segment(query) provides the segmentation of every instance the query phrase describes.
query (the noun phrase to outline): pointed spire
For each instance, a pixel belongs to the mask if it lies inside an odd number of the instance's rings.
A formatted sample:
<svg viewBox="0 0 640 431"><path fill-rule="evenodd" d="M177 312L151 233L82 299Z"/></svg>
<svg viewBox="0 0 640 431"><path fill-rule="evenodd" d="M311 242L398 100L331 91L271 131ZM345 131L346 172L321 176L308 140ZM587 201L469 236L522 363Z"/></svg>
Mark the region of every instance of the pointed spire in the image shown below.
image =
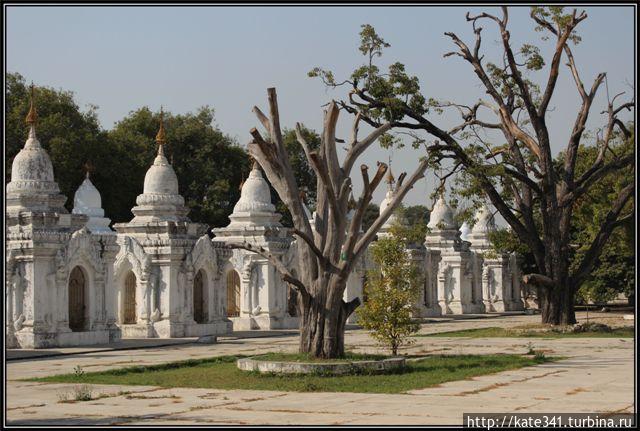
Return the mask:
<svg viewBox="0 0 640 431"><path fill-rule="evenodd" d="M160 118L160 124L158 132L155 139L157 144L158 144L158 155L160 155L164 156L164 148L163 148L166 142L165 132L164 125L164 115L162 106L161 105Z"/></svg>
<svg viewBox="0 0 640 431"><path fill-rule="evenodd" d="M395 179L392 173L391 164L391 156L389 156L389 160L387 173L386 182L388 184L389 190L392 190L393 188L393 184L395 183Z"/></svg>
<svg viewBox="0 0 640 431"><path fill-rule="evenodd" d="M27 115L25 119L26 123L29 127L29 131L28 138L33 141L33 145L37 145L35 144L36 138L36 134L35 129L38 118L37 112L35 104L35 88L32 81L30 89L30 108Z"/></svg>
<svg viewBox="0 0 640 431"><path fill-rule="evenodd" d="M37 123L37 118L38 118L36 109L35 104L35 88L33 84L34 83L31 83L30 90L30 108L25 120L28 125L33 126Z"/></svg>
<svg viewBox="0 0 640 431"><path fill-rule="evenodd" d="M90 174L96 169L90 160L88 160L84 163L83 168L85 171L85 175L88 180L90 178Z"/></svg>

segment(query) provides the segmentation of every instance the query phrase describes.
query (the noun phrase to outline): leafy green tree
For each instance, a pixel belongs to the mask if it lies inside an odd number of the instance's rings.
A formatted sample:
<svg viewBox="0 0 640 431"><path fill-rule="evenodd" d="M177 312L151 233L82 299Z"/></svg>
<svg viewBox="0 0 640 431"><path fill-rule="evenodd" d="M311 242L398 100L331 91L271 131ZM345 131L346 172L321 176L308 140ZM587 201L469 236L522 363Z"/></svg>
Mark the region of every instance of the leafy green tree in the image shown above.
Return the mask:
<svg viewBox="0 0 640 431"><path fill-rule="evenodd" d="M406 235L410 240L410 245L420 245L424 243L425 237L428 231L427 225L429 220L430 212L426 206L422 205L412 205L414 206L401 207L399 211L400 215L404 221L407 229L408 229Z"/></svg>
<svg viewBox="0 0 640 431"><path fill-rule="evenodd" d="M596 302L605 302L613 299L620 293L633 298L635 287L635 221L631 218L623 222L620 229L615 230L604 247L588 278L578 291L578 299L582 301L589 299ZM572 237L575 253L572 265L576 265L581 261L598 232L598 228L604 221L610 204L621 192L625 185L634 181L634 170L632 165L619 170L615 175L605 177L591 188L578 203L574 212L575 221L572 231ZM598 148L592 145L579 147L579 163L576 169L581 176L593 164L598 156ZM605 162L611 162L615 154L634 154L634 133L619 145L612 146L611 151L605 157ZM634 130L632 123L627 129ZM562 154L558 162L563 163Z"/></svg>
<svg viewBox="0 0 640 431"><path fill-rule="evenodd" d="M240 185L244 175L250 171L249 160L245 151L232 139L213 126L214 112L212 108L203 107L194 113L174 115L165 111L164 116L167 143L164 149L178 177L180 190L190 211L189 218L208 224L213 227L226 226L229 222L228 218L240 195ZM130 209L134 205L136 196L142 192L144 177L155 156L157 150L154 138L159 126L159 112L151 112L146 106L131 113L125 118L117 123L108 135L112 147L119 156L120 164L114 167L114 186L122 191L111 216L114 220L127 221L131 219Z"/></svg>
<svg viewBox="0 0 640 431"><path fill-rule="evenodd" d="M597 141L597 156L582 174L578 174L579 146L584 143L587 118L600 108L594 106L597 92L602 88L606 74L601 72L591 83L584 84L574 57L573 46L581 41L576 29L588 17L584 11L565 11L563 7L531 7L531 24L542 38L554 40L547 54L530 42L517 47L510 24L508 7L503 7L500 15L483 12L477 15L467 13L466 18L475 33L470 45L452 32L446 32L456 49L444 56L461 58L476 76L487 96L474 103L439 101L424 96L417 78L407 73L402 63L392 63L384 73L373 63L388 45L369 24L362 27L360 50L368 64L358 67L347 80L336 80L332 72L319 68L309 71L310 76L320 78L329 87L350 86L348 94L339 106L374 127L387 126L390 134L400 132L412 135L414 146L427 145L429 167L438 170L446 159L452 161L442 179L458 173L467 180L467 191L478 199L488 199L511 227L514 235L529 247L536 264L537 272L525 274L522 280L538 289L543 324L575 324L574 302L577 291L588 279L613 232L633 218L635 182L627 182L616 197L611 199L592 239L576 265L573 261L572 237L575 223L574 212L580 201L605 177L617 174L620 169L634 166L635 154L627 152L605 160L609 148L622 137L628 138L630 132L621 119L621 113L635 110L635 100L621 102L618 95L607 100L605 125ZM569 125L564 148L565 162L559 167L553 158L552 137L547 120L561 70L572 78L580 103L573 124ZM482 32L486 24L498 30L497 64L487 59ZM434 116L452 108L461 115L461 122L453 127L440 125ZM535 76L544 76L539 84Z"/></svg>
<svg viewBox="0 0 640 431"><path fill-rule="evenodd" d="M415 322L412 317L412 309L420 294L420 288L423 281L418 268L411 259L406 249L408 238L403 236L407 231L404 227L396 225L391 230L392 235L379 239L370 246L372 259L375 264L375 269L367 271L367 282L364 288L367 300L362 307L357 310L358 322L363 328L371 331L371 336L390 350L393 355L397 355L399 346L410 344L413 340L409 337L420 329L419 323Z"/></svg>
<svg viewBox="0 0 640 431"><path fill-rule="evenodd" d="M377 204L373 203L369 203L366 208L364 212L362 226L363 230L368 230L369 228L375 221L379 217L380 208Z"/></svg>
<svg viewBox="0 0 640 431"><path fill-rule="evenodd" d="M409 225L413 225L419 223L428 223L429 219L430 211L426 206L422 205L415 205L411 206L405 206L403 214L406 220Z"/></svg>
<svg viewBox="0 0 640 431"><path fill-rule="evenodd" d="M84 178L83 165L88 161L93 161L97 168L93 178L94 183L103 193L103 201L115 196L109 185L111 180L97 162L108 164L115 162L108 145L105 132L101 130L97 117L96 106L90 105L86 111L82 111L75 100L72 92L34 85L35 102L38 118L36 129L38 138L50 157L54 168L55 179L59 186L62 194L68 197L66 204L67 209L71 210L73 206L73 198L75 191ZM6 77L5 132L5 183L9 183L11 176L11 167L13 159L24 145L29 131L24 121L30 106L30 90L23 76L18 73L9 73Z"/></svg>
<svg viewBox="0 0 640 431"><path fill-rule="evenodd" d="M620 228L613 231L588 277L577 293L577 299L582 302L588 301L605 302L613 299L620 293L632 298L635 290L635 224L631 217L621 223ZM579 265L594 239L607 213L610 202L616 198L625 186L634 180L634 170L632 166L627 166L616 173L605 177L591 188L577 204L573 214L574 219L571 234L571 267L575 269ZM527 244L523 242L509 230L503 228L489 234L494 252L516 252L521 258L522 269L525 274L538 272L534 256ZM594 145L580 145L579 150L577 171L580 176L593 164L598 156L598 147ZM611 146L610 153L604 157L607 162L617 155L633 153L634 136L632 132L629 138ZM564 153L560 153L555 162L559 169L564 163ZM537 225L541 224L540 217L535 217L534 221ZM635 129L632 125L626 125L629 130Z"/></svg>

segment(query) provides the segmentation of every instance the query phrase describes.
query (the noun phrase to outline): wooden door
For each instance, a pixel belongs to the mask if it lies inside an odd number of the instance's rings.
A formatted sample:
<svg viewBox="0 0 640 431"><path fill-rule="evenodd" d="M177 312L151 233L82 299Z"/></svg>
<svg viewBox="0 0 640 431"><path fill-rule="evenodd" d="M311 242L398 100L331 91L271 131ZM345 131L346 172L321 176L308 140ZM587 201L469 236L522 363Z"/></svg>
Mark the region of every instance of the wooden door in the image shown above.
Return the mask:
<svg viewBox="0 0 640 431"><path fill-rule="evenodd" d="M123 304L123 324L132 324L136 323L136 286L137 282L136 277L134 273L130 271L127 275L125 279L124 293Z"/></svg>
<svg viewBox="0 0 640 431"><path fill-rule="evenodd" d="M85 277L81 267L75 267L71 272L69 282L69 290L68 294L69 302L69 326L72 331L81 331L85 330L86 319L85 318L85 311L86 307L85 300Z"/></svg>
<svg viewBox="0 0 640 431"><path fill-rule="evenodd" d="M193 294L193 301L194 319L196 323L205 323L204 303L203 280L203 273L201 269L197 273L194 279Z"/></svg>
<svg viewBox="0 0 640 431"><path fill-rule="evenodd" d="M240 279L238 273L234 270L230 270L227 275L227 317L238 317L240 313Z"/></svg>

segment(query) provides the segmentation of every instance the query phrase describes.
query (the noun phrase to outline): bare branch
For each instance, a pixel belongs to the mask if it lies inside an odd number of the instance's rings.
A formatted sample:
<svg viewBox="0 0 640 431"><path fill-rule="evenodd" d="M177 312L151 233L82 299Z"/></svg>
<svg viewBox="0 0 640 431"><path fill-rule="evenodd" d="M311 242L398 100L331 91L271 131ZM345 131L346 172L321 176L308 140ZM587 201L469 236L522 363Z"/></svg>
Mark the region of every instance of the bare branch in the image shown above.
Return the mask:
<svg viewBox="0 0 640 431"><path fill-rule="evenodd" d="M269 119L266 116L257 106L254 106L252 110L265 129L270 136L271 134L271 127Z"/></svg>
<svg viewBox="0 0 640 431"><path fill-rule="evenodd" d="M358 157L372 144L381 136L389 130L393 126L389 123L385 123L374 130L367 137L361 141L356 141L349 149L345 157L342 169L346 176L350 175L351 170ZM360 113L356 115L361 115Z"/></svg>
<svg viewBox="0 0 640 431"><path fill-rule="evenodd" d="M406 183L398 190L393 198L389 203L386 209L383 211L355 245L352 255L355 261L363 252L375 236L384 223L385 223L405 197L408 192L418 180L422 178L428 165L428 159L424 158ZM384 175L385 168L381 174ZM378 172L377 177L380 172L380 167ZM373 184L375 180L371 182Z"/></svg>
<svg viewBox="0 0 640 431"><path fill-rule="evenodd" d="M253 252L268 260L281 275L283 280L291 284L303 295L308 295L306 288L302 282L291 274L289 270L284 265L282 261L274 255L263 248L264 247L254 246L249 243L246 242L242 243L229 243L225 244L224 248L231 249L242 249Z"/></svg>
<svg viewBox="0 0 640 431"><path fill-rule="evenodd" d="M313 239L300 230L294 228L292 232L295 235L301 238L309 247L314 254L319 260L324 268L329 269L333 266L328 259L324 256L322 252L316 245ZM338 269L334 267L334 271Z"/></svg>

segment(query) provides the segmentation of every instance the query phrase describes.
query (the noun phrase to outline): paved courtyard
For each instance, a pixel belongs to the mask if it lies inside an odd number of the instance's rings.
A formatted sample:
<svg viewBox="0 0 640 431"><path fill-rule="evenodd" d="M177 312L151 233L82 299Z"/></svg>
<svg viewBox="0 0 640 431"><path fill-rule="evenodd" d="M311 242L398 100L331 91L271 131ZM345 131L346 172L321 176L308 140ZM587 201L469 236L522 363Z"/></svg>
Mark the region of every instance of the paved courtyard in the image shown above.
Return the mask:
<svg viewBox="0 0 640 431"><path fill-rule="evenodd" d="M18 379L72 372L78 364L88 372L134 365L147 365L188 359L234 354L249 354L270 351L296 351L298 336L290 331L258 334L246 333L237 336L220 338L217 344L178 343L159 346L131 343L122 350L104 349L56 349L57 356L36 356L42 352L32 352L31 358L15 359L7 361L6 407L8 424L53 425L157 425L332 424L339 425L402 424L461 425L463 412L548 412L555 413L600 412L634 413L634 340L630 338L575 338L553 339L527 338L417 338L417 343L404 351L414 354L449 354L526 353L530 341L536 350L544 350L547 355L561 356L567 358L557 362L463 380L401 394L326 393L297 393L272 391L166 388L142 386L92 385L93 394L110 395L93 401L60 403L59 394L69 391L75 385L23 382ZM520 315L461 320L437 319L422 326L421 333L427 333L485 327L509 327L537 323L541 317ZM349 350L372 353L380 350L364 330L349 330L346 339ZM595 314L598 320L613 326L629 326L634 324L616 313ZM581 312L578 317L581 322L585 316ZM118 395L122 390L130 393Z"/></svg>

